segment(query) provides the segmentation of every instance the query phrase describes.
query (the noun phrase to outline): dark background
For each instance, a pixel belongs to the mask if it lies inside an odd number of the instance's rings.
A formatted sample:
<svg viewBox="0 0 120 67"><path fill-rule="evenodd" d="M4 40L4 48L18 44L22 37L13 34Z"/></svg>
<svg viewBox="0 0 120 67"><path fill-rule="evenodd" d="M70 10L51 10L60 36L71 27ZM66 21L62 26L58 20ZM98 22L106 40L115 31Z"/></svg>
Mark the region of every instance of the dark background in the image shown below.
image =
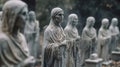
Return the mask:
<svg viewBox="0 0 120 67"><path fill-rule="evenodd" d="M78 27L80 34L82 30L85 25L86 19L86 18L90 16L94 16L96 20L95 26L94 26L97 30L99 29L101 24L101 20L104 18L108 18L111 21L112 18L115 17L119 19L120 22L120 0L22 0L28 4L29 10L31 10L35 11L37 16L37 20L39 20L40 24L40 28L42 32L44 26L49 24L50 17L50 13L52 9L52 8L57 7L61 7L64 11L64 22L62 24L63 27L65 27L67 22L67 18L70 13L76 13L78 15L79 19L79 23L77 27L77 29ZM2 7L2 6L6 0L0 0L0 8L1 6L0 11ZM120 23L118 25L120 28Z"/></svg>

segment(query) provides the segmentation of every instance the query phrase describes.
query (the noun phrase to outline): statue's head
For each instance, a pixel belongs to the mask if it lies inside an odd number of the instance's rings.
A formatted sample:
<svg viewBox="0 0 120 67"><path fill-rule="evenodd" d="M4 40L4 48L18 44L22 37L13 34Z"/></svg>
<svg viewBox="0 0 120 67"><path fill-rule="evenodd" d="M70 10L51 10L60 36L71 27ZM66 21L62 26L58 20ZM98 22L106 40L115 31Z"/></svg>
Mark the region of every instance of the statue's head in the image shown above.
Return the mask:
<svg viewBox="0 0 120 67"><path fill-rule="evenodd" d="M106 29L108 28L109 24L109 20L107 18L103 18L105 19L102 19L102 27Z"/></svg>
<svg viewBox="0 0 120 67"><path fill-rule="evenodd" d="M53 23L58 24L62 22L63 20L63 15L64 13L62 9L58 7L54 8L53 8L51 12L51 19L55 22Z"/></svg>
<svg viewBox="0 0 120 67"><path fill-rule="evenodd" d="M118 19L116 18L112 18L111 24L114 26L117 26L118 24Z"/></svg>
<svg viewBox="0 0 120 67"><path fill-rule="evenodd" d="M91 16L89 17L88 17L86 21L88 21L86 23L88 27L93 27L95 23L95 18Z"/></svg>
<svg viewBox="0 0 120 67"><path fill-rule="evenodd" d="M36 18L35 12L34 11L30 11L29 14L29 20L30 20L34 21Z"/></svg>
<svg viewBox="0 0 120 67"><path fill-rule="evenodd" d="M24 29L26 20L28 20L28 11L27 4L19 0L9 0L11 1L7 1L4 5L3 8L3 12L2 23L3 21L2 29L5 33L6 32L12 33L14 30L15 29Z"/></svg>
<svg viewBox="0 0 120 67"><path fill-rule="evenodd" d="M75 14L70 14L68 17L68 24L73 25L71 26L76 26L78 23L78 16Z"/></svg>

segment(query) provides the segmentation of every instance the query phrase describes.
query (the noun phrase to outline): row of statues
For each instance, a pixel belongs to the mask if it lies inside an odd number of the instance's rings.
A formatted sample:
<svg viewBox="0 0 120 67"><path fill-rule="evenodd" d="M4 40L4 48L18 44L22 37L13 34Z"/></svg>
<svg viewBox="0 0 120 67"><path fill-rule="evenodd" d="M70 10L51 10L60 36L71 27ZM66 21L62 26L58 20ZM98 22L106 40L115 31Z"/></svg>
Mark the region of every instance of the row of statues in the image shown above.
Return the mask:
<svg viewBox="0 0 120 67"><path fill-rule="evenodd" d="M91 54L96 53L97 53L99 57L106 61L110 60L112 51L116 49L115 48L119 46L119 28L117 27L118 23L118 19L117 18L113 18L110 27L109 25L109 21L107 18L103 18L101 22L101 26L98 32L98 34L94 26L95 22L95 18L91 16L87 18L85 27L84 28L82 32L81 36L79 35L77 27L76 27L78 23L78 18L77 14L70 14L68 17L68 21L66 26L64 29L60 26L63 21L64 17L64 12L62 8L57 7L52 9L50 19L51 17L50 22L48 26L46 28L44 32L42 48L41 67L83 67L85 63L85 59L86 59L90 58ZM35 63L37 63L40 56L39 33L39 23L36 19L36 16L34 11L28 11L28 7L26 3L25 3L20 0L9 0L4 4L2 12L0 12L0 60L0 67L36 67ZM93 55L97 56L96 54Z"/></svg>
<svg viewBox="0 0 120 67"><path fill-rule="evenodd" d="M101 22L101 26L98 32L98 36L96 29L94 27L95 22L95 18L91 16L87 18L85 27L84 28L82 32L82 35L80 36L76 27L76 26L78 23L78 16L75 14L70 14L68 17L68 21L66 27L63 29L60 24L62 23L64 12L61 8L58 7L54 8L53 8L51 12L51 18L50 22L48 26L45 30L44 35L44 41L42 51L43 52L42 55L43 59L42 63L42 67L83 67L85 64L85 59L86 59L90 58L91 54L97 53L94 55L97 56L96 54L98 54L98 57L104 59L102 60L106 62L112 59L111 58L112 51L114 51L117 47L119 43L118 44L119 36L119 28L117 27L118 23L118 19L117 18L113 18L110 27L109 24L109 20L107 18L103 18Z"/></svg>

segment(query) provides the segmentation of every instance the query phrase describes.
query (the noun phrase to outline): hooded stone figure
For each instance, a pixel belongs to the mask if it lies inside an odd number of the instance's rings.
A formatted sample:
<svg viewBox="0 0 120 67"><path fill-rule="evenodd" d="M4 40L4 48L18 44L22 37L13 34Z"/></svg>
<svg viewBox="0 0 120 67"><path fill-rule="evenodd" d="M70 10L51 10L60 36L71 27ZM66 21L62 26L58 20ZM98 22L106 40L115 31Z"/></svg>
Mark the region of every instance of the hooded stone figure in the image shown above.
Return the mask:
<svg viewBox="0 0 120 67"><path fill-rule="evenodd" d="M20 29L24 29L25 23L27 19L27 14L28 10L27 8L27 4L19 0L20 1L16 0L9 0L11 1L7 1L4 5L3 8L2 23L2 32L0 34L1 35L0 38L0 67L27 67L25 66L31 67L27 65L29 65L29 63L34 63L35 61L35 59L31 56L29 55L29 51L27 46L26 41L22 33L20 33Z"/></svg>
<svg viewBox="0 0 120 67"><path fill-rule="evenodd" d="M36 19L36 16L34 11L30 11L29 14L29 20L26 24L24 32L28 45L29 46L30 54L35 57L38 57L38 52L40 51L37 51L40 47L38 43L39 37L39 23Z"/></svg>
<svg viewBox="0 0 120 67"><path fill-rule="evenodd" d="M63 18L63 10L61 8L57 7L55 8L53 8L51 12L51 19L49 24L45 30L44 33L44 39L42 53L43 51L42 56L43 60L42 61L42 67L64 67L65 65L65 43L66 45L65 35L63 29L60 24L62 22Z"/></svg>
<svg viewBox="0 0 120 67"><path fill-rule="evenodd" d="M1 30L2 22L2 11L0 11L0 28Z"/></svg>
<svg viewBox="0 0 120 67"><path fill-rule="evenodd" d="M109 29L108 30L109 20L106 18L104 18L101 23L101 26L98 32L98 38L97 51L99 57L102 58L103 58L104 61L107 61L109 58L109 50L108 52L111 41L111 35Z"/></svg>
<svg viewBox="0 0 120 67"><path fill-rule="evenodd" d="M66 63L67 61L66 66L67 67L80 67L80 52L79 43L80 37L78 33L78 31L76 27L76 26L78 23L78 16L75 14L70 14L68 17L68 21L67 25L64 30L64 31L66 35L66 40L67 40L71 41L67 44L67 52L66 59L67 57Z"/></svg>
<svg viewBox="0 0 120 67"><path fill-rule="evenodd" d="M86 25L83 30L82 32L82 36L80 37L82 37L82 41L81 52L81 63L83 66L85 59L87 59L91 56L89 55L95 52L96 44L96 40L97 38L96 33L96 29L93 27L95 22L95 18L90 16L91 17L88 17L86 21Z"/></svg>
<svg viewBox="0 0 120 67"><path fill-rule="evenodd" d="M118 45L119 33L119 29L117 25L118 25L118 19L117 18L113 18L111 22L111 24L109 28L111 35L111 43L109 47L109 49L110 55L112 51L116 49Z"/></svg>

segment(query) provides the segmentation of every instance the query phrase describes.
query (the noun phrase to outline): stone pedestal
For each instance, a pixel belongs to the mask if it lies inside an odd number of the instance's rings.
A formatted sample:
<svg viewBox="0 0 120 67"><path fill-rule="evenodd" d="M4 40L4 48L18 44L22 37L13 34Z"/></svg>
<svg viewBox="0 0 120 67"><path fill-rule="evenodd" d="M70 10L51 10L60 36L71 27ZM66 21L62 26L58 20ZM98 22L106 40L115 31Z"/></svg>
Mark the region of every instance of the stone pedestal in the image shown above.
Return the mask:
<svg viewBox="0 0 120 67"><path fill-rule="evenodd" d="M112 55L111 59L115 62L114 65L116 67L119 65L117 64L120 60L120 51L112 51Z"/></svg>
<svg viewBox="0 0 120 67"><path fill-rule="evenodd" d="M112 61L106 61L102 63L102 66L105 67L111 67Z"/></svg>
<svg viewBox="0 0 120 67"><path fill-rule="evenodd" d="M85 60L85 67L102 67L102 61L104 61L100 58L95 59L93 60L94 59L89 59Z"/></svg>
<svg viewBox="0 0 120 67"><path fill-rule="evenodd" d="M110 58L114 61L120 61L120 51L112 51L112 58Z"/></svg>

